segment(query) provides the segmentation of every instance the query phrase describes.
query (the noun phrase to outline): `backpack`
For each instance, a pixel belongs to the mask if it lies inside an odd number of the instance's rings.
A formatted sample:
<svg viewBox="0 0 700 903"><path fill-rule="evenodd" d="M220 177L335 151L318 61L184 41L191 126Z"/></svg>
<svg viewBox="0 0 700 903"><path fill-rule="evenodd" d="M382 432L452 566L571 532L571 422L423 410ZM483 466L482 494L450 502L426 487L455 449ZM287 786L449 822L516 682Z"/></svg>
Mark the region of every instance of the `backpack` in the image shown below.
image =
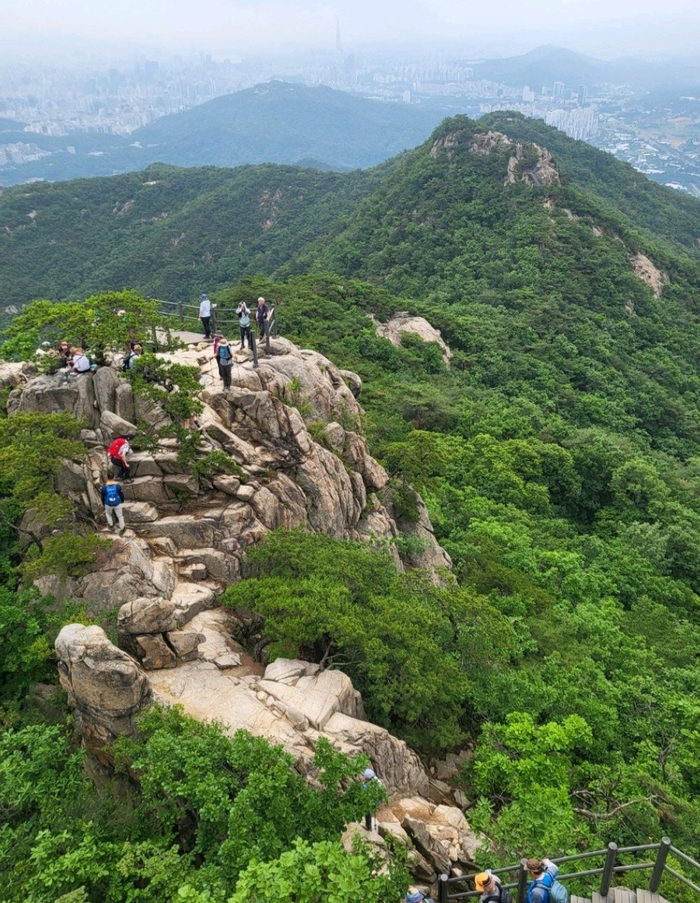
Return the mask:
<svg viewBox="0 0 700 903"><path fill-rule="evenodd" d="M121 504L120 492L120 488L118 484L105 484L105 504L111 507L115 507Z"/></svg>
<svg viewBox="0 0 700 903"><path fill-rule="evenodd" d="M481 903L513 903L513 895L499 884L496 891L481 897Z"/></svg>
<svg viewBox="0 0 700 903"><path fill-rule="evenodd" d="M217 353L219 358L219 363L224 366L230 365L232 360L232 355L229 344L224 346L220 346Z"/></svg>
<svg viewBox="0 0 700 903"><path fill-rule="evenodd" d="M124 372L128 371L131 367L131 361L133 354L131 350L124 355L121 366L121 371Z"/></svg>
<svg viewBox="0 0 700 903"><path fill-rule="evenodd" d="M527 893L527 903L532 903L532 892L536 886L543 889L547 892L541 903L569 903L569 894L564 885L560 882L553 878L551 874L546 873L543 879L536 879L530 882Z"/></svg>
<svg viewBox="0 0 700 903"><path fill-rule="evenodd" d="M116 438L111 444L107 450L108 457L119 457L124 445L128 445L128 441L123 438Z"/></svg>

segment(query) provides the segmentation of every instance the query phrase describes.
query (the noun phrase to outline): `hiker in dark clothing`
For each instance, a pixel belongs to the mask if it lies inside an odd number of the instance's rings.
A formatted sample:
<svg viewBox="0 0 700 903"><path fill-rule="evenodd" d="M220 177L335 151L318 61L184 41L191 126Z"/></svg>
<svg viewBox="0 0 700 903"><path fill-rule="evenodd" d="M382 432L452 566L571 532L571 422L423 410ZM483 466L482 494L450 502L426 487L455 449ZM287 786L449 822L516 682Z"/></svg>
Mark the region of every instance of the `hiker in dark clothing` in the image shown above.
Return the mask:
<svg viewBox="0 0 700 903"><path fill-rule="evenodd" d="M101 499L104 506L108 529L114 531L113 515L115 514L119 525L119 531L121 535L125 529L125 524L123 510L124 496L122 486L112 478L109 478L101 488Z"/></svg>
<svg viewBox="0 0 700 903"><path fill-rule="evenodd" d="M226 339L222 339L218 347L217 355L217 359L225 390L231 387L231 375L233 359L231 347Z"/></svg>
<svg viewBox="0 0 700 903"><path fill-rule="evenodd" d="M479 903L512 903L512 895L506 890L502 888L500 879L489 870L477 874L474 878L475 889L481 893Z"/></svg>
<svg viewBox="0 0 700 903"><path fill-rule="evenodd" d="M266 304L264 297L260 296L257 300L256 316L259 332L259 336L262 340L266 333L268 314L269 316L269 309Z"/></svg>

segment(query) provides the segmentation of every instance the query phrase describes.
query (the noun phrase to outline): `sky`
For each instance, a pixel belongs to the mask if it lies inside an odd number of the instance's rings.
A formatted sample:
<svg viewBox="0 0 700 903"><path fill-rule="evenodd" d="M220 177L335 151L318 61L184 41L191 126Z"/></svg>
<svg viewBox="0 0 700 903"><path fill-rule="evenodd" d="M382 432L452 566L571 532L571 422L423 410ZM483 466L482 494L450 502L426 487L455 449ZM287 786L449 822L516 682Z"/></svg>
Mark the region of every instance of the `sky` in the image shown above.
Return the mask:
<svg viewBox="0 0 700 903"><path fill-rule="evenodd" d="M333 49L337 22L340 26L343 49L354 49L368 43L421 41L441 38L471 42L477 47L503 36L511 42L520 40L531 45L558 38L582 52L629 53L654 49L692 53L700 48L700 0L545 0L501 0L497 4L477 0L277 0L69 0L0 0L0 43L5 49L13 44L26 52L43 47L44 41L144 45L183 49L228 50L233 54L285 47Z"/></svg>

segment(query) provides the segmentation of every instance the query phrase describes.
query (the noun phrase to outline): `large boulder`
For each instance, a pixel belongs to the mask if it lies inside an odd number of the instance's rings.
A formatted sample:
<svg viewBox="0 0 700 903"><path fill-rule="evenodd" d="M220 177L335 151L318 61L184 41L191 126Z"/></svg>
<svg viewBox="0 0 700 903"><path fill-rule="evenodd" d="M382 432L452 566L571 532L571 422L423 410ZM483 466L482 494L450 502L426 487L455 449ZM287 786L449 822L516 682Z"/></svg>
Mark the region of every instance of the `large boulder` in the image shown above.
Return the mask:
<svg viewBox="0 0 700 903"><path fill-rule="evenodd" d="M112 761L109 745L117 738L136 735L135 717L152 699L152 693L146 676L131 656L114 646L100 627L69 624L60 631L55 643L58 660L59 679L67 694L77 727L89 752L105 765Z"/></svg>

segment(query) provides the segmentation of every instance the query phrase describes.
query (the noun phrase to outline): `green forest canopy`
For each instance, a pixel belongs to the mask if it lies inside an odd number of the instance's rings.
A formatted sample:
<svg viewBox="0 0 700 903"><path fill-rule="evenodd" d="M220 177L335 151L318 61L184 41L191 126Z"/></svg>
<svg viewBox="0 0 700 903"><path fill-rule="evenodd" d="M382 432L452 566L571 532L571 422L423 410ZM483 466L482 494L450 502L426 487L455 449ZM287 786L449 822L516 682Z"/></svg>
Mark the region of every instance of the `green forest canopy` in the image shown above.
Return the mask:
<svg viewBox="0 0 700 903"><path fill-rule="evenodd" d="M259 551L259 576L229 590L228 602L259 607L266 615L275 652L335 657L347 664L375 718L430 753L469 742L476 751L460 782L471 802L470 822L490 839L489 863L517 858L525 851L556 853L655 841L665 832L692 855L698 856L700 705L697 664L700 647L700 477L698 388L698 255L688 238L699 221L695 209L654 188L639 191L616 171L584 177L585 157L565 138L557 150L562 186L503 185L508 150L479 159L468 150L473 124L448 122L438 135L460 133L452 159L412 151L387 173L385 185L288 264L283 277L258 276L220 290L215 297L223 312L261 292L276 306L282 334L361 374L371 449L389 468L395 487L406 480L424 494L439 540L453 558L455 584L440 588L422 584L420 575L396 576L383 553L304 534L273 535ZM9 557L1 624L6 637L22 625L22 654L8 660L10 643L3 643L4 670L14 675L2 702L7 744L39 718L25 692L38 673L50 674L49 640L56 626L35 603L16 595ZM369 313L384 321L396 309L423 315L442 331L455 354L447 369L437 347L408 336L399 348L377 337ZM660 298L634 273L631 256L646 254L666 276ZM27 862L47 862L31 854L43 827L26 836ZM41 879L42 864L17 884L18 894ZM513 128L549 131L514 119ZM674 226L657 238L665 216ZM81 840L66 841L66 850L77 850Z"/></svg>

